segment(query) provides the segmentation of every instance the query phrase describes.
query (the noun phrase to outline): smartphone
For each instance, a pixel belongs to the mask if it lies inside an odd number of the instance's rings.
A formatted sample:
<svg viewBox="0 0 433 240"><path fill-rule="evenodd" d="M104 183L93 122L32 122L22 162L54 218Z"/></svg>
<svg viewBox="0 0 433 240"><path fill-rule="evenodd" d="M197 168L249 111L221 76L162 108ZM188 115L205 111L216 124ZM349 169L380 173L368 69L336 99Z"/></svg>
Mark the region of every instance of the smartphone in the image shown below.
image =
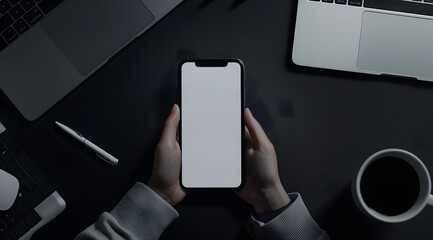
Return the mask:
<svg viewBox="0 0 433 240"><path fill-rule="evenodd" d="M241 187L243 183L244 167L244 121L243 117L244 105L244 65L240 60L236 59L194 60L183 62L180 67L180 98L181 118L180 131L181 159L182 157L180 180L182 187L189 189L236 189Z"/></svg>

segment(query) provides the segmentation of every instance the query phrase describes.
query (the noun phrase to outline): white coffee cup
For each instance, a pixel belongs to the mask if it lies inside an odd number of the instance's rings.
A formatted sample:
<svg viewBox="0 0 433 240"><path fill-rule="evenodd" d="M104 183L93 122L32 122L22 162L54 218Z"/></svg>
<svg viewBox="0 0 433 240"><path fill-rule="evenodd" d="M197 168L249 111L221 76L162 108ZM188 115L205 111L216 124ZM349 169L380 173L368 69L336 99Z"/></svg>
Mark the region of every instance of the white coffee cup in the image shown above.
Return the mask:
<svg viewBox="0 0 433 240"><path fill-rule="evenodd" d="M406 221L414 217L422 211L427 204L433 206L433 195L431 195L431 181L429 173L422 161L415 155L407 151L400 149L384 149L372 155L363 163L354 180L352 183L352 194L355 202L358 207L364 214L373 219L388 223L397 223ZM366 168L376 160L385 158L386 157L392 157L401 159L410 164L416 172L419 178L420 188L417 200L415 202L408 210L398 215L391 216L380 213L368 206L364 200L361 191L361 180Z"/></svg>

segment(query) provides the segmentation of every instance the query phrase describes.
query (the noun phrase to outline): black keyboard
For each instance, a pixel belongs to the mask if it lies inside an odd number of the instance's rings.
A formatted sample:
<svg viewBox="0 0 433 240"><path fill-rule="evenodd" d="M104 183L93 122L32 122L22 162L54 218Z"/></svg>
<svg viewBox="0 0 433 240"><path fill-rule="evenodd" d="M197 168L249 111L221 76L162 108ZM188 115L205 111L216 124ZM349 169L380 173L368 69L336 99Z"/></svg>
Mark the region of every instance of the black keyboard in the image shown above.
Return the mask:
<svg viewBox="0 0 433 240"><path fill-rule="evenodd" d="M21 237L42 220L42 217L34 210L38 205L54 192L54 190L49 184L38 168L25 152L21 151L14 155L9 148L2 142L0 142L0 168L16 177L20 184L19 193L13 205L13 207L6 211L0 211L0 240L15 240Z"/></svg>
<svg viewBox="0 0 433 240"><path fill-rule="evenodd" d="M62 0L0 0L0 51L6 48L10 44L16 40L19 36L23 34L32 26L42 19L46 15L62 2Z"/></svg>

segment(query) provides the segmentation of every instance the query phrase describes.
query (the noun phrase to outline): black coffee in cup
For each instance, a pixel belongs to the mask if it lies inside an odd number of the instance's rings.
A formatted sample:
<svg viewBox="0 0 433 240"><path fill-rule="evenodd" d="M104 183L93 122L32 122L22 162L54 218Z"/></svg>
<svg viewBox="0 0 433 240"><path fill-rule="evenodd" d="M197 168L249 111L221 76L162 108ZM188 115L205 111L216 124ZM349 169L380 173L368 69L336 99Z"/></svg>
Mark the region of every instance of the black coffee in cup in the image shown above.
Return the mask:
<svg viewBox="0 0 433 240"><path fill-rule="evenodd" d="M407 162L399 158L393 157L383 157L372 162L365 170L361 178L360 187L362 198L367 205L379 213L390 216L395 216L403 213L410 209L415 203L418 198L420 191L420 181L416 170Z"/></svg>

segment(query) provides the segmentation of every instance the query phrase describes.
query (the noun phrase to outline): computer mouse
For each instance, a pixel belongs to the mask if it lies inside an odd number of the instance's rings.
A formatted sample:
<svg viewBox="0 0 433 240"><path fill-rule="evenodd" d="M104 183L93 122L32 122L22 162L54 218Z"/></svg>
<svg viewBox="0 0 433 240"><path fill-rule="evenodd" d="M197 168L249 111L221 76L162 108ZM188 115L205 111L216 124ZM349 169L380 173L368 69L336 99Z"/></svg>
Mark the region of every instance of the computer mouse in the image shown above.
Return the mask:
<svg viewBox="0 0 433 240"><path fill-rule="evenodd" d="M17 179L17 178L1 169L0 170L0 210L4 211L9 209L10 208L11 208L17 196L19 189L19 183Z"/></svg>

